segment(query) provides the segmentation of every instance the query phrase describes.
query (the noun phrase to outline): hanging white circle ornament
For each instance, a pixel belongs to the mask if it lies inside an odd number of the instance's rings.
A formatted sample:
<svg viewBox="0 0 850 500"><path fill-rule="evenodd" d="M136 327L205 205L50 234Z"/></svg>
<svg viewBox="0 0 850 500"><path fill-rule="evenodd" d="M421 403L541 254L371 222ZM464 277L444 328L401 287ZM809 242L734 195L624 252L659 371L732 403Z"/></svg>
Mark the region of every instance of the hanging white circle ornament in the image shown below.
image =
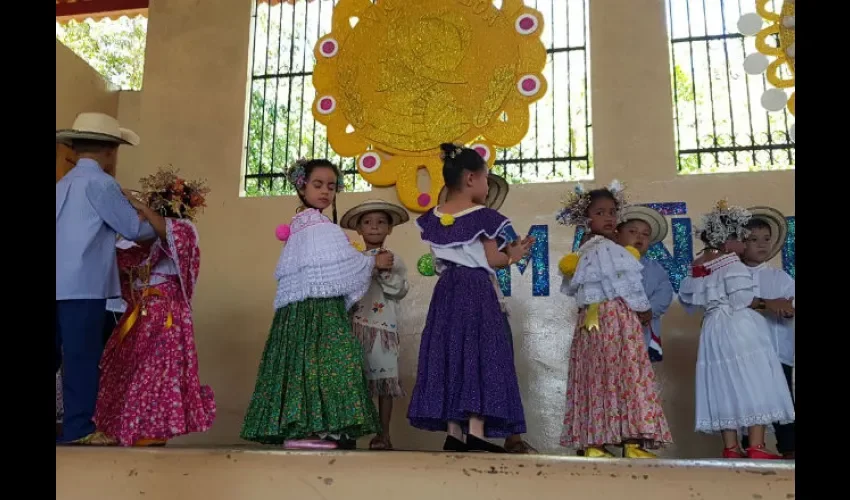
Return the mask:
<svg viewBox="0 0 850 500"><path fill-rule="evenodd" d="M752 75L758 75L763 73L769 66L769 61L767 57L760 53L755 53L747 56L744 61L744 69L747 74Z"/></svg>
<svg viewBox="0 0 850 500"><path fill-rule="evenodd" d="M761 30L763 23L763 18L756 13L749 13L742 16L737 23L737 27L740 33L746 36L755 36Z"/></svg>
<svg viewBox="0 0 850 500"><path fill-rule="evenodd" d="M741 17L738 22L739 31L744 35L754 37L756 51L745 58L743 66L746 73L755 76L763 75L770 87L763 94L760 100L763 107L770 112L782 111L785 107L791 115L795 116L795 96L796 58L795 29L796 25L795 10L795 0L782 0L780 10L770 11L775 5L774 0L754 0L756 12L747 14ZM789 129L789 136L793 142L795 135Z"/></svg>
<svg viewBox="0 0 850 500"><path fill-rule="evenodd" d="M783 109L788 101L788 97L782 89L769 89L763 93L761 97L761 103L763 107L769 111L779 111Z"/></svg>

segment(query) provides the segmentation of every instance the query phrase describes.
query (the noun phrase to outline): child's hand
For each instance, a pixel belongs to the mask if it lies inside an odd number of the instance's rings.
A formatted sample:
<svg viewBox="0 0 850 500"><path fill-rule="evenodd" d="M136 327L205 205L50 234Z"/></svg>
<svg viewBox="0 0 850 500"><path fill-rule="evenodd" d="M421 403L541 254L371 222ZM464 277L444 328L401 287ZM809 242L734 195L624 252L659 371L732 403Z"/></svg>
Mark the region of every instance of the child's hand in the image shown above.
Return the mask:
<svg viewBox="0 0 850 500"><path fill-rule="evenodd" d="M392 253L386 250L382 250L375 256L375 267L380 270L391 270L393 266L394 262L394 257Z"/></svg>
<svg viewBox="0 0 850 500"><path fill-rule="evenodd" d="M637 313L639 320L640 321L642 325L646 325L650 323L652 319L652 311L651 309L646 311L640 312Z"/></svg>
<svg viewBox="0 0 850 500"><path fill-rule="evenodd" d="M791 318L794 314L794 308L790 299L766 299L764 302L767 310L786 318Z"/></svg>
<svg viewBox="0 0 850 500"><path fill-rule="evenodd" d="M515 241L508 245L506 252L510 259L515 262L520 260L528 255L534 240L533 237L527 237L520 241Z"/></svg>

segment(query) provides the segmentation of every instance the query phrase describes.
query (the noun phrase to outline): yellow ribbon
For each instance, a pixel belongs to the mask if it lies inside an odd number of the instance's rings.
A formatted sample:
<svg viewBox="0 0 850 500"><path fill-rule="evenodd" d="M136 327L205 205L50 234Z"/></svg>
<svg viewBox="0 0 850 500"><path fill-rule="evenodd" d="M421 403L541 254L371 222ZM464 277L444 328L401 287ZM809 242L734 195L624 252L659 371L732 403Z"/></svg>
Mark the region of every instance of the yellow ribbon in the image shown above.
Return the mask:
<svg viewBox="0 0 850 500"><path fill-rule="evenodd" d="M584 324L584 328L589 332L599 331L599 303L595 303L587 306L585 313Z"/></svg>
<svg viewBox="0 0 850 500"><path fill-rule="evenodd" d="M146 297L163 296L162 292L158 289L154 288L147 288L144 292L125 322L121 326L119 333L119 341L123 341L125 337L132 329L142 312L142 307ZM171 328L173 321L172 313L169 310L165 323L165 329Z"/></svg>

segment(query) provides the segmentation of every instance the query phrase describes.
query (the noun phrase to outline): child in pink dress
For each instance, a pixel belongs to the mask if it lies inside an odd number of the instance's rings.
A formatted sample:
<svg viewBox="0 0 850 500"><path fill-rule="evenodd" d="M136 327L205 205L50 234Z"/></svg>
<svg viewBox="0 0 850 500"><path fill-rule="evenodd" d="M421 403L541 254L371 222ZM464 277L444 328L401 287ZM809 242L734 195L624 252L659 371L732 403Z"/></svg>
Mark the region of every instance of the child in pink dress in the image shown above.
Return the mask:
<svg viewBox="0 0 850 500"><path fill-rule="evenodd" d="M656 448L672 441L655 382L655 375L646 351L642 326L637 314L650 312L651 306L643 287L639 254L634 248L620 246L612 240L616 231L619 210L624 204L622 188L616 180L607 188L586 191L579 185L558 217L560 223L584 227L589 235L576 254L567 255L559 265L565 276L561 291L575 298L580 309L575 334L571 343L562 446L583 450L586 457L613 457L612 453L605 449L606 445L623 446L626 458L655 458L646 448Z"/></svg>
<svg viewBox="0 0 850 500"><path fill-rule="evenodd" d="M162 171L142 180L145 203L129 196L131 203L151 224L159 237L155 242L118 251L118 264L121 272L122 294L128 306L107 344L101 362L100 386L94 420L98 429L124 446L148 446L163 445L171 438L193 432L204 432L212 426L217 411L212 390L199 382L191 304L200 263L197 231L192 221L203 206L208 189L200 183L186 181L171 171Z"/></svg>

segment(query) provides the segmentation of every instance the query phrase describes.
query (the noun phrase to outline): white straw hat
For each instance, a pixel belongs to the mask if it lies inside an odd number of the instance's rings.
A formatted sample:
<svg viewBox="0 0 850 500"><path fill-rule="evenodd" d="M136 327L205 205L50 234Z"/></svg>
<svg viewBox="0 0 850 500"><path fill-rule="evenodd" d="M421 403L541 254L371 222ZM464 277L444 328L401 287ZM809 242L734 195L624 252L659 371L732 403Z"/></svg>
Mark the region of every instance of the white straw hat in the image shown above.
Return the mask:
<svg viewBox="0 0 850 500"><path fill-rule="evenodd" d="M502 206L509 192L509 186L506 180L502 177L493 173L489 173L487 178L488 184L488 193L485 202L485 207L497 210ZM448 193L448 189L445 185L441 190L438 196L438 204L442 204L446 202Z"/></svg>
<svg viewBox="0 0 850 500"><path fill-rule="evenodd" d="M409 221L409 214L405 209L392 203L381 200L368 200L348 210L342 217L339 225L345 229L356 230L361 216L367 213L379 211L387 213L391 219L390 222L391 228Z"/></svg>
<svg viewBox="0 0 850 500"><path fill-rule="evenodd" d="M139 136L131 130L120 127L118 121L113 117L102 113L92 112L79 113L76 118L71 129L61 129L56 131L56 142L67 143L80 139L101 141L136 146L141 142Z"/></svg>
<svg viewBox="0 0 850 500"><path fill-rule="evenodd" d="M625 223L632 220L639 220L647 224L650 228L650 239L649 244L650 246L665 239L669 231L669 226L665 217L658 211L649 207L641 205L629 205L621 209L619 217L621 223Z"/></svg>
<svg viewBox="0 0 850 500"><path fill-rule="evenodd" d="M788 228L787 221L784 215L778 210L771 207L763 206L755 206L747 209L751 215L751 220L758 219L764 222L769 226L771 231L770 248L767 260L773 259L781 250L784 245L787 236Z"/></svg>

